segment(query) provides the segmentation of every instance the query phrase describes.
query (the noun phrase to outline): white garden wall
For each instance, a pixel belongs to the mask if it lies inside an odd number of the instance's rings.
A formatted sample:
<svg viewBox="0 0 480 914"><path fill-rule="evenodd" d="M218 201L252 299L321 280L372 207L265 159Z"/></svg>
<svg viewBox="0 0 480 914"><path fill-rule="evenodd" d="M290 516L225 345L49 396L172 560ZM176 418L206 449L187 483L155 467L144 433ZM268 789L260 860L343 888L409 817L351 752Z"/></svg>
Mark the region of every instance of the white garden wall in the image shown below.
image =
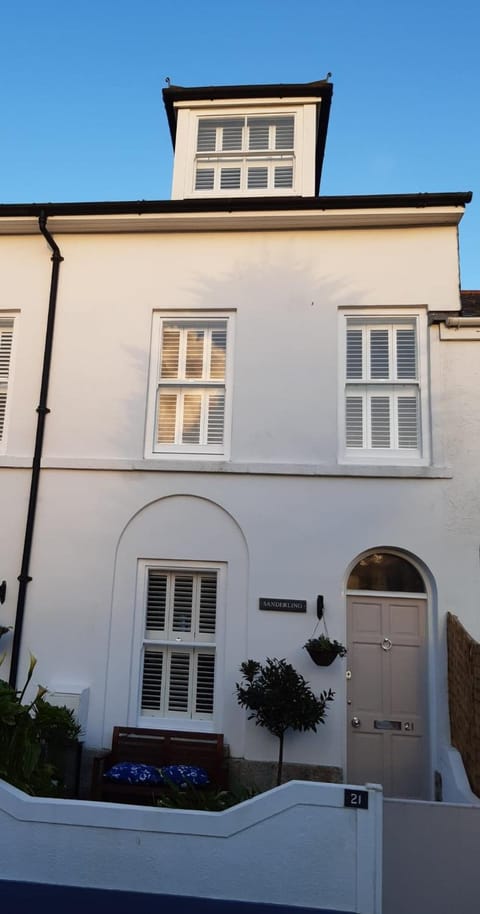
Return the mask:
<svg viewBox="0 0 480 914"><path fill-rule="evenodd" d="M211 898L263 902L369 914L381 914L382 793L374 786L368 789L369 810L344 808L343 786L292 782L221 813L209 813L28 797L6 783L0 781L0 854L2 879Z"/></svg>

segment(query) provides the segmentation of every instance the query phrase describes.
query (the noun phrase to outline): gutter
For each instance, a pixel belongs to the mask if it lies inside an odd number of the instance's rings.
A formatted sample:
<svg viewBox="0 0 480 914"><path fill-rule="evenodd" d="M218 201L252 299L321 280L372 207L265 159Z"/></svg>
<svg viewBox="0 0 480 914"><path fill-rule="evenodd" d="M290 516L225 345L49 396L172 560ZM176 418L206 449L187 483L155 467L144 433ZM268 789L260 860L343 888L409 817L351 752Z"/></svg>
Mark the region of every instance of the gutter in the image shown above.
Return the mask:
<svg viewBox="0 0 480 914"><path fill-rule="evenodd" d="M63 260L60 250L47 228L47 214L45 209L41 209L38 216L39 229L52 251L52 265L48 311L39 402L37 409L37 423L30 489L21 568L18 578L19 586L16 611L9 678L9 684L16 689L18 666L28 584L32 579L29 572L39 487L45 423L46 417L50 411L47 405L47 401L50 373L60 264Z"/></svg>
<svg viewBox="0 0 480 914"><path fill-rule="evenodd" d="M461 328L464 327L480 327L480 317L451 317L449 316L445 318L445 323L447 327Z"/></svg>
<svg viewBox="0 0 480 914"><path fill-rule="evenodd" d="M399 194L323 196L302 197L294 196L215 198L160 200L48 203L38 204L0 204L0 219L32 217L39 218L42 212L48 217L75 216L99 216L222 213L247 212L265 212L270 213L294 211L317 211L365 209L408 208L427 209L433 207L464 207L472 200L472 191L462 192Z"/></svg>

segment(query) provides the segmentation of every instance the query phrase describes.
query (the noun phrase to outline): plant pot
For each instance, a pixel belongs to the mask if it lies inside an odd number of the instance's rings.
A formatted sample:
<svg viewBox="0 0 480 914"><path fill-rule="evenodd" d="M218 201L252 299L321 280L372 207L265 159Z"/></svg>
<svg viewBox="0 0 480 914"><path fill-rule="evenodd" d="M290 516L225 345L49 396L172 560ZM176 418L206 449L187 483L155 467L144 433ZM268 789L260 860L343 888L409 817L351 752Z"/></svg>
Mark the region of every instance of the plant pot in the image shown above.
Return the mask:
<svg viewBox="0 0 480 914"><path fill-rule="evenodd" d="M337 656L337 653L335 649L329 650L322 650L312 646L306 646L306 650L315 664L321 666L327 666L331 665Z"/></svg>

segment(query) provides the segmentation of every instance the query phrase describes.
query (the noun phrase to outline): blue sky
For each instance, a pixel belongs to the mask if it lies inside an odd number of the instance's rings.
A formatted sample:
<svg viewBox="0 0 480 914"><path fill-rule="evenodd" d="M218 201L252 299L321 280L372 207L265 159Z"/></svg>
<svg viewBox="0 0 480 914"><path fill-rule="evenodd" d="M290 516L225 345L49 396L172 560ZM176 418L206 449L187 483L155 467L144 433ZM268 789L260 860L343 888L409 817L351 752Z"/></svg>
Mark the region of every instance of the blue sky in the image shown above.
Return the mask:
<svg viewBox="0 0 480 914"><path fill-rule="evenodd" d="M312 81L333 72L334 93L321 190L325 194L405 193L473 190L474 195L460 228L462 287L480 289L480 5L477 0L403 0L402 4L384 0L243 0L239 3L159 0L85 0L81 2L17 0L0 8L1 82L0 202L161 199L170 197L172 151L161 95L167 75L175 85L194 85Z"/></svg>

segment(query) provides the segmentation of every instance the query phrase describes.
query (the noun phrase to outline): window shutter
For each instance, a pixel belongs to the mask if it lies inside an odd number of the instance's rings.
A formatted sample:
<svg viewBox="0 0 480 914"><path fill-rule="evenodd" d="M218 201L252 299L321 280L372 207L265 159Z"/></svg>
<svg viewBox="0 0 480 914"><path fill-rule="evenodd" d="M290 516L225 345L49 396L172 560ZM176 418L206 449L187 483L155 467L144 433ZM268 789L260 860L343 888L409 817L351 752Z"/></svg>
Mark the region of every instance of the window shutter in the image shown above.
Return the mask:
<svg viewBox="0 0 480 914"><path fill-rule="evenodd" d="M195 178L195 190L203 191L214 190L214 182L215 172L213 168L197 168Z"/></svg>
<svg viewBox="0 0 480 914"><path fill-rule="evenodd" d="M151 637L153 632L164 632L166 627L167 585L167 575L157 569L149 569L148 576L147 598L146 627L147 632Z"/></svg>
<svg viewBox="0 0 480 914"><path fill-rule="evenodd" d="M227 334L227 320L204 320L195 321L185 320L173 321L165 320L162 325L162 334L159 379L157 393L157 413L155 433L155 450L161 450L162 446L181 448L190 447L196 449L211 447L214 453L220 453L223 445L225 414L225 385Z"/></svg>
<svg viewBox="0 0 480 914"><path fill-rule="evenodd" d="M211 340L210 367L210 379L215 380L225 380L226 356L227 333L225 321L219 330L212 329Z"/></svg>
<svg viewBox="0 0 480 914"><path fill-rule="evenodd" d="M182 444L198 445L200 441L202 402L202 394L199 392L184 392L183 398Z"/></svg>
<svg viewBox="0 0 480 914"><path fill-rule="evenodd" d="M166 715L210 718L213 713L215 666L215 644L217 593L217 574L208 571L186 573L150 568L148 572L147 586L145 634L146 643L144 647L141 704L142 713L157 716ZM162 644L148 643L149 639L162 640ZM194 642L203 642L202 646L196 646ZM211 642L211 646L204 646L206 642Z"/></svg>
<svg viewBox="0 0 480 914"><path fill-rule="evenodd" d="M389 448L391 443L390 434L390 397L378 396L372 396L370 400L371 445L372 448Z"/></svg>
<svg viewBox="0 0 480 914"><path fill-rule="evenodd" d="M280 150L293 149L294 145L294 116L290 117L280 118L277 121L275 133L275 149Z"/></svg>
<svg viewBox="0 0 480 914"><path fill-rule="evenodd" d="M198 652L196 656L195 697L195 710L198 714L211 716L213 712L214 702L215 656L213 652L208 653Z"/></svg>
<svg viewBox="0 0 480 914"><path fill-rule="evenodd" d="M416 337L415 328L407 329L396 329L396 347L397 377L400 379L415 379L417 371L416 366Z"/></svg>
<svg viewBox="0 0 480 914"><path fill-rule="evenodd" d="M225 397L223 393L207 393L208 403L207 434L207 443L213 445L222 445L223 443L225 408Z"/></svg>
<svg viewBox="0 0 480 914"><path fill-rule="evenodd" d="M141 703L141 709L148 711L160 711L161 707L163 690L164 654L162 650L158 650L151 648L146 648L144 652L143 675Z"/></svg>
<svg viewBox="0 0 480 914"><path fill-rule="evenodd" d="M241 170L238 166L237 168L221 168L220 175L220 189L240 189Z"/></svg>
<svg viewBox="0 0 480 914"><path fill-rule="evenodd" d="M259 119L255 121L249 120L249 149L253 151L258 150L268 150L269 146L269 127L266 121Z"/></svg>
<svg viewBox="0 0 480 914"><path fill-rule="evenodd" d="M191 682L190 684L192 654L189 652L172 651L170 655L168 686L168 711L183 714L188 713L190 704L190 696Z"/></svg>
<svg viewBox="0 0 480 914"><path fill-rule="evenodd" d="M370 377L373 379L389 379L390 375L389 331L386 329L370 329Z"/></svg>
<svg viewBox="0 0 480 914"><path fill-rule="evenodd" d="M293 170L292 166L277 166L274 170L274 188L289 188L293 187Z"/></svg>
<svg viewBox="0 0 480 914"><path fill-rule="evenodd" d="M416 396L399 396L397 401L398 421L398 444L399 448L419 448L419 431L418 402Z"/></svg>
<svg viewBox="0 0 480 914"><path fill-rule="evenodd" d="M156 440L157 444L174 444L176 439L177 406L179 397L177 393L165 391L160 391L158 398L158 415L156 433Z"/></svg>
<svg viewBox="0 0 480 914"><path fill-rule="evenodd" d="M176 574L174 580L172 618L172 633L187 633L193 636L193 575L182 575Z"/></svg>
<svg viewBox="0 0 480 914"><path fill-rule="evenodd" d="M5 422L9 374L13 337L13 320L0 320L0 440L2 440Z"/></svg>
<svg viewBox="0 0 480 914"><path fill-rule="evenodd" d="M363 379L363 334L361 329L347 329L347 368L346 372L347 380Z"/></svg>
<svg viewBox="0 0 480 914"><path fill-rule="evenodd" d="M243 118L224 122L222 128L222 151L239 151L242 149L243 127L245 122Z"/></svg>
<svg viewBox="0 0 480 914"><path fill-rule="evenodd" d="M200 380L204 377L204 359L205 331L202 329L191 329L186 332L185 378Z"/></svg>
<svg viewBox="0 0 480 914"><path fill-rule="evenodd" d="M268 188L268 168L264 167L248 167L247 182L248 189L263 189Z"/></svg>
<svg viewBox="0 0 480 914"><path fill-rule="evenodd" d="M358 396L347 396L346 401L346 446L352 448L361 448L364 446L363 433L364 417L363 398Z"/></svg>
<svg viewBox="0 0 480 914"><path fill-rule="evenodd" d="M210 575L202 575L200 579L199 607L198 620L198 637L203 640L203 635L214 635L216 627L217 584L217 579L215 574Z"/></svg>
<svg viewBox="0 0 480 914"><path fill-rule="evenodd" d="M163 334L162 347L161 370L161 379L178 379L179 375L179 359L180 337L180 331L177 329L165 327Z"/></svg>
<svg viewBox="0 0 480 914"><path fill-rule="evenodd" d="M197 145L197 152L208 152L215 151L216 147L216 125L214 121L210 120L200 120L198 124Z"/></svg>

